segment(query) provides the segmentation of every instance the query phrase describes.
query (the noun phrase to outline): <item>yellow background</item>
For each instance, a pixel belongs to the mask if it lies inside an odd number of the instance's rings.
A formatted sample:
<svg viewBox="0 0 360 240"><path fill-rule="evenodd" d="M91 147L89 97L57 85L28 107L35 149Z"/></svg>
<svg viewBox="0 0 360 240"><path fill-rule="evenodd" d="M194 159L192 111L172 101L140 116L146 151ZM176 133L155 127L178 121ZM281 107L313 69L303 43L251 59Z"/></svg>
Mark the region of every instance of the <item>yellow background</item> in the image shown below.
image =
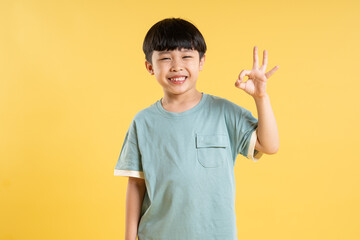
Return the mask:
<svg viewBox="0 0 360 240"><path fill-rule="evenodd" d="M159 20L169 17L180 17L192 21L204 35L208 47L204 69L199 75L197 90L225 98L250 110L257 117L256 107L253 98L233 85L241 69L252 69L252 47L258 46L260 64L264 48L268 51L268 71L276 65L281 66L269 80L267 89L279 129L280 149L276 155L264 155L257 164L239 155L235 166L236 182L236 207L238 234L239 239L360 239L359 217L360 213L359 137L360 133L359 81L360 3L354 0L332 1L196 1L81 1L77 0L47 1L4 1L0 3L0 240L31 239L69 240L74 239L124 239L125 202L127 177L117 177L112 174L127 130L134 114L163 97L162 87L145 69L142 43L148 29Z"/></svg>

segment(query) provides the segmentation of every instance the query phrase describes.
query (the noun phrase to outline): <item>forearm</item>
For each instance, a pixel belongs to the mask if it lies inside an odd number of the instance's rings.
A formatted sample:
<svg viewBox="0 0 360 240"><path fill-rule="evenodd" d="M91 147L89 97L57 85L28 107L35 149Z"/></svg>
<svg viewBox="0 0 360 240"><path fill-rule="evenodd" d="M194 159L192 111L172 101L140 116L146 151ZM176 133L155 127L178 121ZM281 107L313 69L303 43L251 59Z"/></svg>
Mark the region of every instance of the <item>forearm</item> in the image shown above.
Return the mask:
<svg viewBox="0 0 360 240"><path fill-rule="evenodd" d="M144 180L140 179L137 179L129 177L126 199L126 206L125 229L125 240L136 240L137 236L138 226L140 218L141 208L144 196L145 191L146 189Z"/></svg>
<svg viewBox="0 0 360 240"><path fill-rule="evenodd" d="M267 93L264 97L258 98L254 98L256 104L258 115L258 126L257 133L258 141L262 148L264 153L270 154L277 153L279 146L279 137L278 130L274 114L270 103L270 99Z"/></svg>

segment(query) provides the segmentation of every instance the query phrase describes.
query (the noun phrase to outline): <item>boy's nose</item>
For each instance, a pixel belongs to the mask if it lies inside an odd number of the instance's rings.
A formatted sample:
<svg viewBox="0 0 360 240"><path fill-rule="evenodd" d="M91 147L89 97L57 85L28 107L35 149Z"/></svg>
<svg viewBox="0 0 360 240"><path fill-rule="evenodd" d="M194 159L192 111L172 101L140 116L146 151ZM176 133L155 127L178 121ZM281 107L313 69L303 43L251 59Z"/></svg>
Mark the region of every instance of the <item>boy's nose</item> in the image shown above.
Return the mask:
<svg viewBox="0 0 360 240"><path fill-rule="evenodd" d="M184 69L182 67L178 66L173 66L171 69L171 71L176 71L174 72L181 71Z"/></svg>
<svg viewBox="0 0 360 240"><path fill-rule="evenodd" d="M173 61L170 71L179 71L183 70L183 68L180 62L178 61Z"/></svg>

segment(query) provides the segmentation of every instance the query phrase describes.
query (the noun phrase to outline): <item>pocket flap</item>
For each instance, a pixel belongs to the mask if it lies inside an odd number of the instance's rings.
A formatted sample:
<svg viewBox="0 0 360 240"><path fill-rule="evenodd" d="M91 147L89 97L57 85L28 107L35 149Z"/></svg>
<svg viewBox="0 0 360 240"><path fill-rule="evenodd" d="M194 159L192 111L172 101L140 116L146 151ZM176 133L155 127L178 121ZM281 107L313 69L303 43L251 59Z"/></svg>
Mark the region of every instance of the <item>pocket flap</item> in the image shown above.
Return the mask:
<svg viewBox="0 0 360 240"><path fill-rule="evenodd" d="M227 145L227 135L223 134L206 135L198 134L196 136L196 146L197 148L214 147L226 147Z"/></svg>

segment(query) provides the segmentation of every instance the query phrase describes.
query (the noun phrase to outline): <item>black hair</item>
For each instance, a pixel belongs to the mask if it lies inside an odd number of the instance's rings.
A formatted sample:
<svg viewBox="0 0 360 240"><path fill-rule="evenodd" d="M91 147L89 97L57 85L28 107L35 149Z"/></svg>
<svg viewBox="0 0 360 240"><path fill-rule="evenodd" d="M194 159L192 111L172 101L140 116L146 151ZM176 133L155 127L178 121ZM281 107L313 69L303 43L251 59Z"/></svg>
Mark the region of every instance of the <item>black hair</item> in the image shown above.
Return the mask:
<svg viewBox="0 0 360 240"><path fill-rule="evenodd" d="M151 27L147 33L144 40L143 45L143 51L145 55L146 60L152 64L152 54L154 50L159 51L180 49L191 49L199 51L199 59L202 58L206 51L206 44L204 39L202 35L198 29L191 23L183 19L179 18L167 18L158 22Z"/></svg>

